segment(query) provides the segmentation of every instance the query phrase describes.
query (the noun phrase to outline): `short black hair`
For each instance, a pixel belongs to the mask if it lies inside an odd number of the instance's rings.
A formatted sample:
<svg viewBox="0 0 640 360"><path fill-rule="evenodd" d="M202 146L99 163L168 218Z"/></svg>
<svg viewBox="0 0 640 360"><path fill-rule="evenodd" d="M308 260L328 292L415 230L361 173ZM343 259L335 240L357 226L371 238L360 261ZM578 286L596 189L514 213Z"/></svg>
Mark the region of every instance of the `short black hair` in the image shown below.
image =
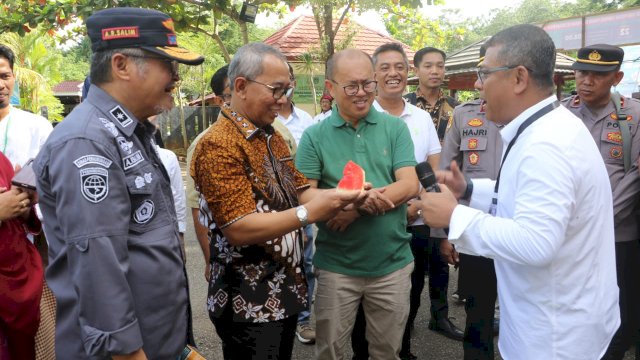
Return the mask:
<svg viewBox="0 0 640 360"><path fill-rule="evenodd" d="M15 56L12 50L8 47L4 45L0 44L0 57L6 58L8 61L11 69L13 72L14 66Z"/></svg>
<svg viewBox="0 0 640 360"><path fill-rule="evenodd" d="M215 95L221 96L225 88L224 83L228 76L228 71L229 65L227 64L216 71L212 77L210 83L211 88Z"/></svg>
<svg viewBox="0 0 640 360"><path fill-rule="evenodd" d="M446 61L446 54L444 51L437 48L431 47L425 47L416 52L414 56L414 67L418 67L422 60L424 56L425 55L429 53L436 52L440 53L443 57L443 61Z"/></svg>
<svg viewBox="0 0 640 360"><path fill-rule="evenodd" d="M497 57L503 61L505 66L524 66L528 70L533 82L541 88L548 88L552 89L554 85L553 79L556 57L555 45L549 35L541 28L537 26L528 24L522 24L513 26L503 30L492 36L484 45L488 49L492 47L501 47Z"/></svg>
<svg viewBox="0 0 640 360"><path fill-rule="evenodd" d="M390 42L379 46L373 53L372 59L374 66L374 68L377 63L379 54L386 52L392 51L397 52L401 54L405 63L405 66L409 67L408 59L403 47L400 43Z"/></svg>

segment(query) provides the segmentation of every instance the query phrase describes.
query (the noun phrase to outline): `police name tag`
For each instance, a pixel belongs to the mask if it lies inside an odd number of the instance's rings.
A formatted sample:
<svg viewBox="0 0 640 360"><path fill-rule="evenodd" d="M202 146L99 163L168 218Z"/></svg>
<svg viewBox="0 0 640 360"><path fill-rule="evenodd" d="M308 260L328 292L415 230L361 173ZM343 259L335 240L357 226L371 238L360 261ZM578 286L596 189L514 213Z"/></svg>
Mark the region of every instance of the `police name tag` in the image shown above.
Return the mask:
<svg viewBox="0 0 640 360"><path fill-rule="evenodd" d="M130 155L123 158L123 164L124 170L130 169L144 160L140 150L139 150L134 153Z"/></svg>

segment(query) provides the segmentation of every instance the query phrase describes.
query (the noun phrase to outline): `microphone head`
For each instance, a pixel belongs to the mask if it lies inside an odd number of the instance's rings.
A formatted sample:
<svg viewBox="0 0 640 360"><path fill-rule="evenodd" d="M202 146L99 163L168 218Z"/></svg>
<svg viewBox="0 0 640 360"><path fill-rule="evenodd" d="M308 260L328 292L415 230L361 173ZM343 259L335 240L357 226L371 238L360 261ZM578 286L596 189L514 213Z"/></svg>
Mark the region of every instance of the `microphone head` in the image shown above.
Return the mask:
<svg viewBox="0 0 640 360"><path fill-rule="evenodd" d="M427 189L427 191L437 186L437 180L434 172L430 164L427 161L419 163L415 166L416 173L421 184L423 188Z"/></svg>
<svg viewBox="0 0 640 360"><path fill-rule="evenodd" d="M429 186L434 184L436 181L435 175L431 166L427 161L418 163L415 167L416 173L421 183L425 188ZM427 186L426 184L422 181L427 181Z"/></svg>

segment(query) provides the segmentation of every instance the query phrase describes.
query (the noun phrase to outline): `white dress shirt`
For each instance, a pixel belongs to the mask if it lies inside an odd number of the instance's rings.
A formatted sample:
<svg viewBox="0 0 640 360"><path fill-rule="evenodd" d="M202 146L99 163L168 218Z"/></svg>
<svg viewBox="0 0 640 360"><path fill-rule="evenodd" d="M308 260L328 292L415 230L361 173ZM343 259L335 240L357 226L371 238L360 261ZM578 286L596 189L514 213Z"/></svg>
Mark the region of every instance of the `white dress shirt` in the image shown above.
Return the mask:
<svg viewBox="0 0 640 360"><path fill-rule="evenodd" d="M8 115L0 121L0 149L13 165L23 165L31 158L35 158L39 151L51 132L53 128L50 122L41 116L30 113L10 106L10 110Z"/></svg>
<svg viewBox="0 0 640 360"><path fill-rule="evenodd" d="M319 113L313 118L314 122L314 123L319 122L330 116L332 112L332 109L327 110L329 111Z"/></svg>
<svg viewBox="0 0 640 360"><path fill-rule="evenodd" d="M305 129L310 126L316 123L313 119L308 113L301 109L297 107L292 105L292 112L286 119L279 114L277 118L286 126L293 136L296 142L296 146L299 142Z"/></svg>
<svg viewBox="0 0 640 360"><path fill-rule="evenodd" d="M179 230L180 233L186 233L186 205L185 192L182 177L181 169L176 155L172 151L160 147L156 145L160 159L162 162L169 176L174 200L174 204L178 222Z"/></svg>
<svg viewBox="0 0 640 360"><path fill-rule="evenodd" d="M494 259L501 310L499 348L503 359L533 360L546 359L600 359L620 323L616 276L611 188L602 158L589 132L580 120L563 107L559 107L531 124L519 137L504 162L499 189L496 217L486 214L492 198L495 182L484 179L475 180L471 208L459 204L454 210L450 224L449 238L460 251ZM519 126L531 115L556 99L552 96L529 108L502 129L501 134L505 148L514 137Z"/></svg>
<svg viewBox="0 0 640 360"><path fill-rule="evenodd" d="M403 99L405 103L403 111L399 117L404 121L408 128L414 145L414 155L418 163L426 161L427 157L441 152L441 147L434 124L430 115L425 111L411 104ZM375 99L373 105L376 110L388 113ZM422 217L420 216L409 226L424 225Z"/></svg>

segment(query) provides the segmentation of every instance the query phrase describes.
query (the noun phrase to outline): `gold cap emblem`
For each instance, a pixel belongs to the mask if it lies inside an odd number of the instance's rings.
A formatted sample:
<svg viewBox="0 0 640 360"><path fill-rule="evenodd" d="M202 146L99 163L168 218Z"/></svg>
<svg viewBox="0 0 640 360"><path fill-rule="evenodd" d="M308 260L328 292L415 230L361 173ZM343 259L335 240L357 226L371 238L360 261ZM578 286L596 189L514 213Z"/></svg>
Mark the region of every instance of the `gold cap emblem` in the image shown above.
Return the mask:
<svg viewBox="0 0 640 360"><path fill-rule="evenodd" d="M588 59L592 61L599 61L601 59L601 55L599 54L597 50L594 50L589 54Z"/></svg>

